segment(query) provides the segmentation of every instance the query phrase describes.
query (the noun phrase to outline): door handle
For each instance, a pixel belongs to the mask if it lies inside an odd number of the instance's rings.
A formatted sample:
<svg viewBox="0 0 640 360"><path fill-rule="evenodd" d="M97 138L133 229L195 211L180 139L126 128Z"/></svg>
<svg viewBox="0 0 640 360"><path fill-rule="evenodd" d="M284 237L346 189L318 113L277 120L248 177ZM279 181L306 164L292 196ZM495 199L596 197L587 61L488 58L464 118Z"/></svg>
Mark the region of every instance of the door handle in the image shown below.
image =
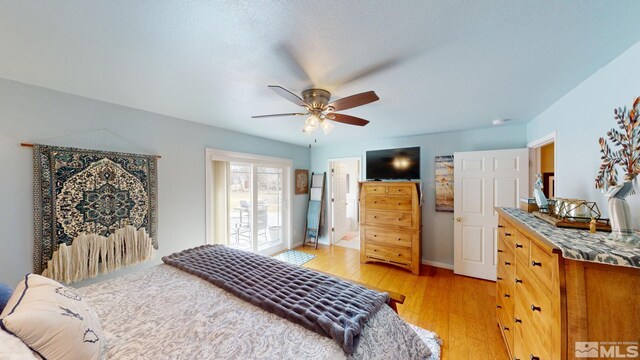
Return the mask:
<svg viewBox="0 0 640 360"><path fill-rule="evenodd" d="M462 222L462 218L461 217L457 217L456 220L456 222Z"/></svg>

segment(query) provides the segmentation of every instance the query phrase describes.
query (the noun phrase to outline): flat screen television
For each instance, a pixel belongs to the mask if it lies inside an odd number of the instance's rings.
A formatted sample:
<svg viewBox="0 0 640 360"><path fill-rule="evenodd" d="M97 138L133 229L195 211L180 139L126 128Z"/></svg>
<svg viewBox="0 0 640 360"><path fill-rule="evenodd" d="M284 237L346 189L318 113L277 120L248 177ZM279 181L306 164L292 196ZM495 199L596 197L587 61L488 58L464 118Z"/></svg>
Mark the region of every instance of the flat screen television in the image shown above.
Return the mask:
<svg viewBox="0 0 640 360"><path fill-rule="evenodd" d="M420 179L420 147L412 147L408 148L403 148L368 151L366 153L366 178L370 180L397 180L402 179L406 180L413 179Z"/></svg>

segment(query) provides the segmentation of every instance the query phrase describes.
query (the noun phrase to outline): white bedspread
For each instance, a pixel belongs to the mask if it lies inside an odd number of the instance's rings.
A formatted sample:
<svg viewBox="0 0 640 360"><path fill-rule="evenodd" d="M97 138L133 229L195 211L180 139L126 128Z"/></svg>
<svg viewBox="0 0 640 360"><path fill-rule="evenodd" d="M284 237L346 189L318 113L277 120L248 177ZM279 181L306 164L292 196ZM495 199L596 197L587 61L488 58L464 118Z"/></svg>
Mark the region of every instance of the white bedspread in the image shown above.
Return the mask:
<svg viewBox="0 0 640 360"><path fill-rule="evenodd" d="M250 304L199 278L167 265L159 265L148 270L85 287L79 290L94 308L100 318L106 342L105 359L342 359L346 356L335 342ZM361 342L352 358L383 359L429 359L431 352L418 335L388 307L384 306L367 324L361 338ZM421 336L434 345L433 333L421 332Z"/></svg>

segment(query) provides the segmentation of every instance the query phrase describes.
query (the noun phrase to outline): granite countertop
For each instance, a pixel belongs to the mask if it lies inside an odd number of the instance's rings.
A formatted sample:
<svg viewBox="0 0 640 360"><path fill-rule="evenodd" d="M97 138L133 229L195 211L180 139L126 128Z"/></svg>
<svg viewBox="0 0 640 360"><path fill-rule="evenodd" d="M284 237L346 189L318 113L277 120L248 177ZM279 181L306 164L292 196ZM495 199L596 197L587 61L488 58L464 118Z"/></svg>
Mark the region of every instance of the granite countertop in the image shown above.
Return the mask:
<svg viewBox="0 0 640 360"><path fill-rule="evenodd" d="M561 250L564 258L578 260L640 268L640 247L613 241L607 239L608 233L602 232L591 233L587 230L560 228L554 226L522 210L514 208L507 208L501 207L502 211L523 223L536 233Z"/></svg>

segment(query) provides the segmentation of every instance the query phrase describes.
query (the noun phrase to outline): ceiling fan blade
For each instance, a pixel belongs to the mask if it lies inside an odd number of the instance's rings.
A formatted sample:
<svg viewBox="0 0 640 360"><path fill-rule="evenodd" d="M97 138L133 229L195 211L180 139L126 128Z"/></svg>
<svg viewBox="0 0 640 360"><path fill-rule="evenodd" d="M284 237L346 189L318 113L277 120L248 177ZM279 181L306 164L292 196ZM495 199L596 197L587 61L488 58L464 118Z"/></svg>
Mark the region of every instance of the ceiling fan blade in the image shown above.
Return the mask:
<svg viewBox="0 0 640 360"><path fill-rule="evenodd" d="M380 100L373 90L366 92L350 96L340 99L328 104L328 107L334 109L331 111L337 111L344 110L356 107Z"/></svg>
<svg viewBox="0 0 640 360"><path fill-rule="evenodd" d="M274 50L276 54L281 60L288 68L290 73L294 75L297 79L307 84L311 84L312 82L310 77L308 73L305 69L295 52L295 48L287 43L282 42L278 44Z"/></svg>
<svg viewBox="0 0 640 360"><path fill-rule="evenodd" d="M335 113L331 113L326 115L326 118L334 121L351 125L362 126L368 125L369 121L367 120L356 117L348 115Z"/></svg>
<svg viewBox="0 0 640 360"><path fill-rule="evenodd" d="M270 88L277 93L277 94L291 102L297 105L306 107L308 106L300 97L284 88L280 86L274 85L268 85L269 89Z"/></svg>
<svg viewBox="0 0 640 360"><path fill-rule="evenodd" d="M280 114L276 114L262 115L252 116L252 118L261 118L280 117L288 116L307 115L304 113L284 113Z"/></svg>
<svg viewBox="0 0 640 360"><path fill-rule="evenodd" d="M399 57L390 59L374 64L369 67L362 70L354 74L350 77L344 79L338 83L342 86L360 79L372 76L378 73L380 73L398 65L405 59Z"/></svg>

